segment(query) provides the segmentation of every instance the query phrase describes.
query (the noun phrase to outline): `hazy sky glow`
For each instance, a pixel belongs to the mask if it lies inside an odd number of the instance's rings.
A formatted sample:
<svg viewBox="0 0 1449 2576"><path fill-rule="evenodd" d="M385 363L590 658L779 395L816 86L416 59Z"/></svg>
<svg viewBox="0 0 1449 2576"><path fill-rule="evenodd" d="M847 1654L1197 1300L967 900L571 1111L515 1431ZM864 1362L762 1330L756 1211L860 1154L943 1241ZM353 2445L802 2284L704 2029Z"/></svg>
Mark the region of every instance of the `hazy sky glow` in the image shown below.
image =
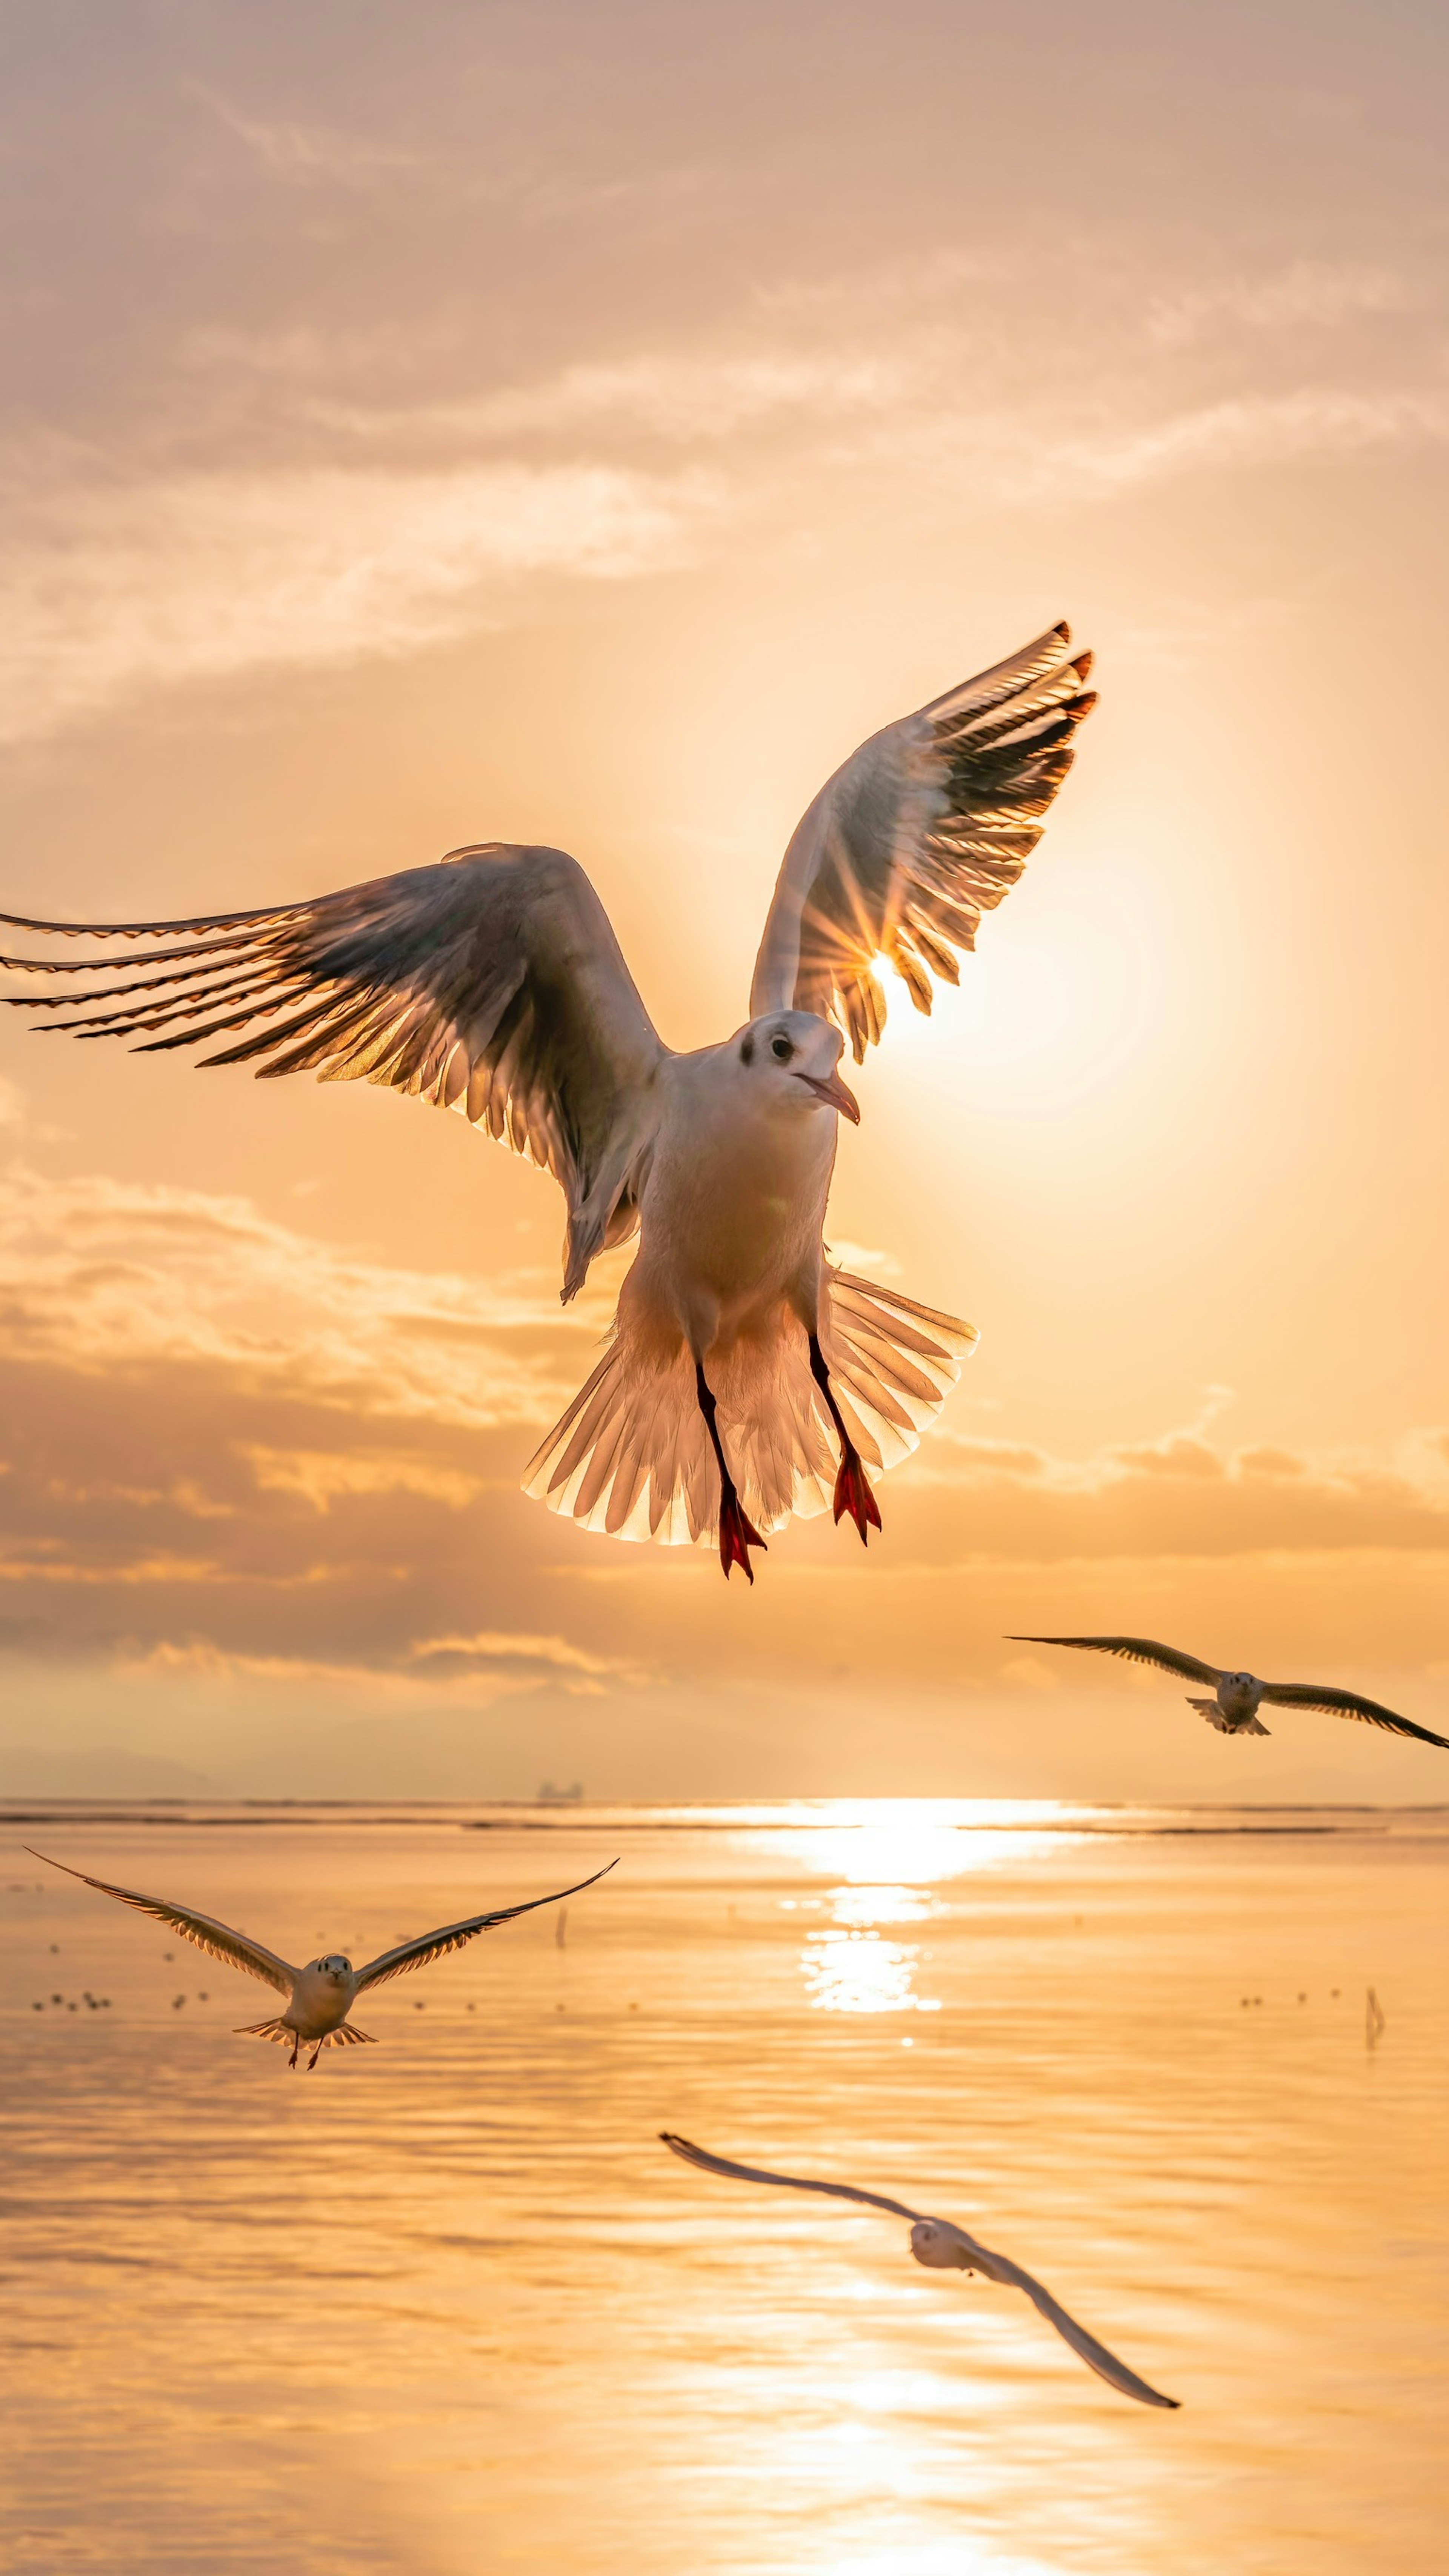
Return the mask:
<svg viewBox="0 0 1449 2576"><path fill-rule="evenodd" d="M1267 1745L1223 1745L1164 1681L1009 1647L1009 1628L1138 1628L1270 1672L1357 1682L1441 1729L1449 1719L1443 798L1438 623L1449 549L1442 13L1424 6L1106 7L1050 20L969 6L657 8L46 4L7 13L0 118L6 233L0 903L21 912L143 918L314 892L492 834L562 842L590 867L665 1038L701 1044L739 1023L768 887L799 808L859 737L1065 615L1098 653L1102 701L1038 857L927 1026L899 990L836 1180L836 1250L981 1326L983 1342L935 1437L884 1485L880 1549L818 1524L780 1534L750 1596L703 1555L621 1548L557 1524L515 1492L521 1462L588 1365L621 1265L559 1317L557 1194L462 1125L366 1088L271 1084L0 1029L0 1786L161 1786L186 1770L224 1789L518 1793L561 1771L605 1793L1440 1797L1439 1756L1291 1715Z"/></svg>

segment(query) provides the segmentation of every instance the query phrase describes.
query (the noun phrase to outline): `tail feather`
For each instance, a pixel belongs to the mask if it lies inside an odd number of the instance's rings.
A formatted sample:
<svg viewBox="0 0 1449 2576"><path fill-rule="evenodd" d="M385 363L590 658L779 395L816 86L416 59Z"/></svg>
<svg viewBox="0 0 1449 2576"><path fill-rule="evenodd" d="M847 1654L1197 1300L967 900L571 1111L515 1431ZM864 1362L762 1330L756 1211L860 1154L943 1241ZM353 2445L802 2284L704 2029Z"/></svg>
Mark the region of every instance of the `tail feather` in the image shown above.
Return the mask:
<svg viewBox="0 0 1449 2576"><path fill-rule="evenodd" d="M664 1350L646 1335L633 1333L623 1307L610 1345L525 1470L525 1490L554 1511L617 1537L670 1544L709 1543L717 1532L720 1488L717 1467L697 1400L693 1361L682 1343ZM830 1275L820 1340L850 1435L872 1469L889 1468L910 1453L943 1403L977 1337L974 1328L877 1284L838 1271ZM810 1371L805 1339L792 1324L761 1340L743 1338L710 1362L719 1429L747 1516L762 1530L776 1527L792 1514L810 1518L831 1508L839 1444Z"/></svg>
<svg viewBox="0 0 1449 2576"><path fill-rule="evenodd" d="M363 2043L376 2044L373 2035L364 2033L349 2023L343 2023L316 2042L303 2037L300 2044L303 2048L353 2045ZM290 2046L299 2035L281 2019L273 2019L253 2025L241 2026L234 2034L255 2036Z"/></svg>

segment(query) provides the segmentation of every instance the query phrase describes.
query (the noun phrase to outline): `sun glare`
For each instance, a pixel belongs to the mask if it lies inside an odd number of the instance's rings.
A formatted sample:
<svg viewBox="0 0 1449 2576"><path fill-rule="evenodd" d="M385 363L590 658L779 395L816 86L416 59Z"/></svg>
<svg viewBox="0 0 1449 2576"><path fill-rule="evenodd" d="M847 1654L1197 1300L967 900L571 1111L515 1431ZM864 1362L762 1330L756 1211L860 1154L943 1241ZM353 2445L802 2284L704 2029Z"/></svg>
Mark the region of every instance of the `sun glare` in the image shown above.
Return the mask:
<svg viewBox="0 0 1449 2576"><path fill-rule="evenodd" d="M1051 1801L839 1801L821 1807L800 1823L768 1837L768 1846L777 1851L782 1847L813 1873L845 1882L849 1887L907 1890L1041 1856L1058 1848L1084 1810Z"/></svg>

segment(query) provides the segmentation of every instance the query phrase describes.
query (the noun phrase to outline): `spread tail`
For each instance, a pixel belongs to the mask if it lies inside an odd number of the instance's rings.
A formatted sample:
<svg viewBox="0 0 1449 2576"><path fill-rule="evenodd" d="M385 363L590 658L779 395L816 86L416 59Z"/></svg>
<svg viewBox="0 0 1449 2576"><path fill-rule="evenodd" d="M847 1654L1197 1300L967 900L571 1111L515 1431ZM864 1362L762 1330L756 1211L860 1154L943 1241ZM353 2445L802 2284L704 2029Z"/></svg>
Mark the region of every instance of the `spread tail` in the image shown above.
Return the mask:
<svg viewBox="0 0 1449 2576"><path fill-rule="evenodd" d="M673 1544L710 1543L718 1530L720 1480L695 1390L694 1362L683 1342L664 1352L643 1333L632 1332L625 1299L609 1348L524 1471L524 1489L551 1509L608 1535ZM879 1472L908 1455L942 1404L979 1336L970 1326L873 1282L838 1271L829 1275L820 1340L846 1426L868 1466ZM766 1341L743 1338L708 1362L721 1439L748 1519L768 1531L793 1514L811 1518L831 1507L840 1445L811 1372L806 1337L792 1321L778 1326Z"/></svg>
<svg viewBox="0 0 1449 2576"><path fill-rule="evenodd" d="M347 2022L325 2035L316 2043L302 2036L301 2046L322 2049L330 2045L347 2046L358 2044L377 2044L373 2035L364 2033ZM234 2035L250 2035L289 2045L297 2039L297 2033L280 2018L240 2027Z"/></svg>
<svg viewBox="0 0 1449 2576"><path fill-rule="evenodd" d="M1215 1699L1199 1698L1188 1695L1188 1703L1203 1714L1207 1722L1218 1731L1231 1735L1242 1734L1269 1735L1271 1731L1254 1716L1237 1719L1226 1717Z"/></svg>

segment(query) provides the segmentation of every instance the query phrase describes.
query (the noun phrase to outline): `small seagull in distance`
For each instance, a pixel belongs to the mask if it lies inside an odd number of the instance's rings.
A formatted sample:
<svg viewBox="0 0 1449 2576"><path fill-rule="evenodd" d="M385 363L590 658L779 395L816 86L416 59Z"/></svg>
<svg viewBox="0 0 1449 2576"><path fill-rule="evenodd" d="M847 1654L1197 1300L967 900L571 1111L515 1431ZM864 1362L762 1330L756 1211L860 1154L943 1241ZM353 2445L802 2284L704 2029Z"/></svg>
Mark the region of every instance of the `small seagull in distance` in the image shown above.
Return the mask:
<svg viewBox="0 0 1449 2576"><path fill-rule="evenodd" d="M570 1889L484 1913L398 1944L358 1970L341 1954L323 1955L299 1969L249 1937L204 1914L102 1881L33 1851L33 1856L163 1923L212 1956L261 1980L288 1997L287 2009L275 2019L243 2027L235 2035L253 2035L291 2046L289 2064L296 2069L300 2047L311 2046L310 2073L324 2047L375 2043L373 2036L354 2027L347 2018L358 1995L460 1947L485 1930L592 1886L617 1865L615 1861Z"/></svg>
<svg viewBox="0 0 1449 2576"><path fill-rule="evenodd" d="M1057 1637L1013 1637L1008 1641L1040 1643L1098 1652L1144 1664L1211 1686L1216 1696L1210 1699L1186 1695L1189 1704L1202 1713L1209 1725L1226 1734L1267 1736L1270 1732L1256 1714L1262 1703L1322 1711L1357 1719L1390 1732L1449 1749L1449 1740L1359 1694L1326 1685L1266 1682L1246 1670L1220 1670L1188 1654L1155 1641L1123 1636Z"/></svg>
<svg viewBox="0 0 1449 2576"><path fill-rule="evenodd" d="M661 2140L673 2153L702 2170L732 2178L813 2192L884 2210L911 2222L910 2251L926 2267L979 2273L994 2281L1021 2289L1037 2309L1088 2366L1116 2390L1147 2405L1174 2410L1180 2403L1153 2389L1078 2324L1040 2283L1008 2258L985 2247L953 2223L921 2214L894 2200L849 2185L789 2176L716 2157L674 2133L660 2132Z"/></svg>

